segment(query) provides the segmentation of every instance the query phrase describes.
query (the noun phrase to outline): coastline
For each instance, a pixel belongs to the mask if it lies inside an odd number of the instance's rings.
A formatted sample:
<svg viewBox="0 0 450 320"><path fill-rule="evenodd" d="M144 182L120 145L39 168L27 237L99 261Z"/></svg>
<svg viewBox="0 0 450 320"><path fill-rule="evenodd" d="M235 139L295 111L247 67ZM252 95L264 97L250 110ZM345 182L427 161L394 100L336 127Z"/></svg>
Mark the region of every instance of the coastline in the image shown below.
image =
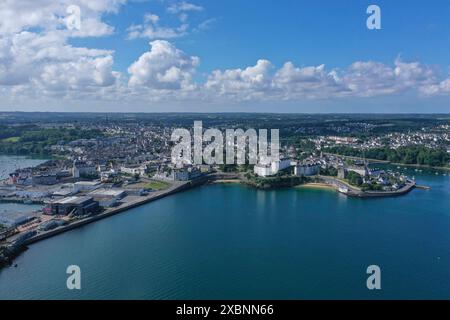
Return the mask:
<svg viewBox="0 0 450 320"><path fill-rule="evenodd" d="M6 256L5 259L0 261L0 269L6 266L11 265L15 258L22 252L27 250L28 246L39 241L50 238L63 233L86 225L109 217L126 211L133 208L137 207L179 192L186 190L195 186L196 184L189 182L179 182L172 184L168 189L157 191L138 200L129 202L113 208L108 209L99 214L85 218L79 220L56 228L48 231L42 231L32 237L25 240L19 244L10 245L8 250L11 254Z"/></svg>
<svg viewBox="0 0 450 320"><path fill-rule="evenodd" d="M299 185L293 188L304 189L310 189L327 190L336 191L338 190L334 187L330 185L323 183L310 182L302 185Z"/></svg>
<svg viewBox="0 0 450 320"><path fill-rule="evenodd" d="M39 233L39 234L24 241L23 245L27 246L28 245L36 242L53 236L91 223L126 211L133 208L161 199L165 197L188 189L194 186L188 182L185 183L177 183L168 188L164 190L159 191L155 191L155 192L138 200L123 204L117 207L108 209L101 213L94 216L88 217L74 222L67 225L56 228L49 231Z"/></svg>
<svg viewBox="0 0 450 320"><path fill-rule="evenodd" d="M12 250L19 253L26 250L27 246L37 242L83 226L126 211L133 208L158 200L173 194L187 190L206 183L213 184L248 184L236 174L228 174L216 173L204 177L196 181L178 182L174 182L169 188L154 192L137 200L128 202L116 207L108 209L97 215L88 217L48 231L41 231L37 234L19 244L12 246ZM349 197L366 198L376 198L397 196L406 194L416 187L415 183L408 184L400 190L389 192L364 192L340 180L333 177L315 176L315 181L289 187L292 188L307 188L323 190L332 190L344 194ZM9 257L7 261L10 265L17 255ZM348 187L348 192L341 192L342 186ZM250 185L250 186L258 189L257 187Z"/></svg>
<svg viewBox="0 0 450 320"><path fill-rule="evenodd" d="M370 158L366 158L365 160L369 161L369 164L388 164L396 166L412 167L419 168L429 169L444 170L450 171L450 166L446 167L438 166L433 166L417 164L406 164L388 161L389 160L381 160ZM329 155L330 155L356 160L364 160L364 158L353 156L348 156L324 152L324 154Z"/></svg>
<svg viewBox="0 0 450 320"><path fill-rule="evenodd" d="M438 170L443 170L450 171L450 167L440 167L424 165L416 164L411 164L393 163L389 163L392 165L397 166L401 166L415 168L429 169Z"/></svg>
<svg viewBox="0 0 450 320"><path fill-rule="evenodd" d="M208 183L212 184L240 184L244 183L240 180L234 179L216 179L218 180L213 180Z"/></svg>

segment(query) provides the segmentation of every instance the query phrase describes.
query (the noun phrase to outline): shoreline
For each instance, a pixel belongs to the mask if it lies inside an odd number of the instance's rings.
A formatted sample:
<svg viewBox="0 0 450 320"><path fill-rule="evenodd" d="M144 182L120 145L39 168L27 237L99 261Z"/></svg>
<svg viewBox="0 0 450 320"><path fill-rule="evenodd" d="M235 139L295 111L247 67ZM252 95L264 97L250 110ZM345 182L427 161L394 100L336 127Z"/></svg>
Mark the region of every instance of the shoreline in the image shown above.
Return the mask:
<svg viewBox="0 0 450 320"><path fill-rule="evenodd" d="M388 160L382 160L370 158L366 158L365 160L369 161L369 165L372 164L374 165L379 164L387 164L395 166L400 166L411 167L432 169L441 170L445 170L450 171L450 166L446 167L438 166L433 166L417 164L406 164L394 162L392 162ZM364 160L365 159L360 157L354 156L348 156L324 152L324 154L329 155L336 156L344 158L360 160Z"/></svg>
<svg viewBox="0 0 450 320"><path fill-rule="evenodd" d="M325 190L336 191L338 190L334 187L330 185L323 183L309 182L311 183L305 183L305 184L294 187L294 188L305 189L310 189Z"/></svg>
<svg viewBox="0 0 450 320"><path fill-rule="evenodd" d="M105 210L105 211L94 216L88 217L71 223L67 225L56 228L49 231L42 232L30 238L23 242L24 246L49 238L64 232L89 224L126 211L140 206L163 198L176 193L192 188L194 185L188 182L184 183L177 183L164 190L156 191L152 194L143 197L143 199L139 199L116 207Z"/></svg>
<svg viewBox="0 0 450 320"><path fill-rule="evenodd" d="M218 180L213 180L208 183L212 184L242 184L243 182L243 181L235 179L216 179Z"/></svg>
<svg viewBox="0 0 450 320"><path fill-rule="evenodd" d="M413 168L431 169L436 170L441 170L450 171L450 167L438 167L425 165L415 164L409 164L393 163L389 163L392 165L397 166L401 166Z"/></svg>
<svg viewBox="0 0 450 320"><path fill-rule="evenodd" d="M39 233L19 244L13 245L12 249L22 252L26 250L28 246L39 241L44 240L63 233L86 225L127 211L140 206L195 187L199 185L208 184L243 184L247 185L244 181L235 175L212 174L196 181L178 182L173 183L169 188L157 191L140 199L123 204L117 207L107 209L103 212L94 216L91 216L48 231L39 231ZM339 180L332 177L315 176L316 179L323 179L325 182L308 182L303 184L290 187L291 188L306 188L322 190L333 190L349 197L358 198L374 198L398 196L408 193L416 187L415 183L408 184L400 190L389 192L363 192ZM348 192L340 192L341 185L349 186ZM15 257L10 257L9 261L11 264Z"/></svg>

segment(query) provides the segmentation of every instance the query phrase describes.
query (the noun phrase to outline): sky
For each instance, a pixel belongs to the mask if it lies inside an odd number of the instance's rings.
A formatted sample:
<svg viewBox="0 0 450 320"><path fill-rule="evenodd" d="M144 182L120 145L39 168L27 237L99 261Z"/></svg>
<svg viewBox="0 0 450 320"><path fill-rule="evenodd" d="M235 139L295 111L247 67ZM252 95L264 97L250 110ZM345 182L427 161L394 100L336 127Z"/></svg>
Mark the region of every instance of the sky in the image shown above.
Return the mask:
<svg viewBox="0 0 450 320"><path fill-rule="evenodd" d="M353 112L360 113L450 113L450 2L446 0L423 1L303 0L18 0L1 0L0 5L0 111L193 112L294 112L317 113ZM379 8L379 17L367 11L372 4ZM369 29L368 25L379 22L379 28Z"/></svg>

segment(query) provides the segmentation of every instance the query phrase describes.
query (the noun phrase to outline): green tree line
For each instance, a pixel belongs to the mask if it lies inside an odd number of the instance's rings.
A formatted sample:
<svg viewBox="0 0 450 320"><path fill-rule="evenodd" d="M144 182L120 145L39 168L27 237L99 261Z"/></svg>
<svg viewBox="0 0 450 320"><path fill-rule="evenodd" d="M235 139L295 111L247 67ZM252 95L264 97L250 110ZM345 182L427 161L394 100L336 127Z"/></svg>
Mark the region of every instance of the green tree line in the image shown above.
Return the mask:
<svg viewBox="0 0 450 320"><path fill-rule="evenodd" d="M87 130L62 128L54 129L40 129L33 127L28 129L23 127L17 128L0 127L0 137L4 137L0 141L0 154L34 155L46 155L50 153L50 146L61 142L65 143L79 139L87 139L104 136L100 130Z"/></svg>
<svg viewBox="0 0 450 320"><path fill-rule="evenodd" d="M335 147L327 148L326 152L347 156L363 157L380 160L384 160L396 163L425 165L432 166L447 166L450 160L450 156L444 148L433 149L422 146L409 146L393 149L388 147L376 148L366 150L362 150L343 146L337 146Z"/></svg>

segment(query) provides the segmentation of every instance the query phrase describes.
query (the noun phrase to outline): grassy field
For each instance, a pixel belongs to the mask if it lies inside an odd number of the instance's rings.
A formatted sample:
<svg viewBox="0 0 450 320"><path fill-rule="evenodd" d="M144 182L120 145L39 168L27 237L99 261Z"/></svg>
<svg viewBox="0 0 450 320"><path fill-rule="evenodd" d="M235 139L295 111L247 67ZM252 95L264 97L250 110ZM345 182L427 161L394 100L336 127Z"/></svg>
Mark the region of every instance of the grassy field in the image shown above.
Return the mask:
<svg viewBox="0 0 450 320"><path fill-rule="evenodd" d="M169 184L165 182L152 180L151 182L147 183L144 185L144 189L161 190L167 189L169 186Z"/></svg>
<svg viewBox="0 0 450 320"><path fill-rule="evenodd" d="M11 137L9 138L4 139L1 141L6 142L15 143L19 141L20 137Z"/></svg>

